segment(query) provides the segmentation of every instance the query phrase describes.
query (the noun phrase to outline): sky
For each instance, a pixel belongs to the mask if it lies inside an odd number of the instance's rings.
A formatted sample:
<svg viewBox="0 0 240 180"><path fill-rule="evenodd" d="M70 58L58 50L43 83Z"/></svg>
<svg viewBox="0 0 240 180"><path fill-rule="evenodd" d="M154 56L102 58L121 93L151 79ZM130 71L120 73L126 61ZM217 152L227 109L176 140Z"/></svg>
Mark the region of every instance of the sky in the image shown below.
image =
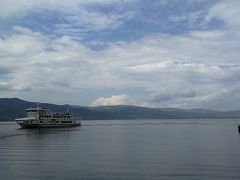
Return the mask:
<svg viewBox="0 0 240 180"><path fill-rule="evenodd" d="M30 101L36 101L60 104L66 104L90 106L113 105L134 105L161 108L201 108L226 111L240 109L240 1L236 0L103 0L70 0L66 1L58 0L0 0L0 98L18 97Z"/></svg>

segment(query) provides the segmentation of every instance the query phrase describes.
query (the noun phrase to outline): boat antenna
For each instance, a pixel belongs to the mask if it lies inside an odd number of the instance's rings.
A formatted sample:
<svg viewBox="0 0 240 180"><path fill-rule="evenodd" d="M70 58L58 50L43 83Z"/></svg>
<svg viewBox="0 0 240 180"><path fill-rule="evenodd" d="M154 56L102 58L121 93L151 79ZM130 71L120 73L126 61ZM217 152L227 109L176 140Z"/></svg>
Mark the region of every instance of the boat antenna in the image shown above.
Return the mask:
<svg viewBox="0 0 240 180"><path fill-rule="evenodd" d="M37 103L37 108L39 108L40 102L39 100Z"/></svg>

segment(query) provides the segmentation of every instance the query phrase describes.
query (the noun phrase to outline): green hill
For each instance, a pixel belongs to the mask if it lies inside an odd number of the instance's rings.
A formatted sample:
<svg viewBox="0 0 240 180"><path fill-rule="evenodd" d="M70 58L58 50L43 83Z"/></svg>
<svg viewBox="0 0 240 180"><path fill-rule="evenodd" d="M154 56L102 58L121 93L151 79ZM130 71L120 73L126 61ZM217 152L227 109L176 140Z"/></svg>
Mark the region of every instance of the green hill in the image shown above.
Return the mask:
<svg viewBox="0 0 240 180"><path fill-rule="evenodd" d="M50 104L46 103L42 103L41 107L53 112L61 112L68 111L76 115L81 117L81 119L86 120L101 120L106 119L104 120L115 119L176 119L199 118L236 118L240 117L240 111L232 111L226 112L216 111L201 109L187 109L165 108L152 108L133 106L117 105L119 106L104 106L92 107L82 106L60 105ZM26 101L16 98L0 98L0 121L13 121L16 117L25 117L25 109L31 107L36 107L36 102L30 102Z"/></svg>

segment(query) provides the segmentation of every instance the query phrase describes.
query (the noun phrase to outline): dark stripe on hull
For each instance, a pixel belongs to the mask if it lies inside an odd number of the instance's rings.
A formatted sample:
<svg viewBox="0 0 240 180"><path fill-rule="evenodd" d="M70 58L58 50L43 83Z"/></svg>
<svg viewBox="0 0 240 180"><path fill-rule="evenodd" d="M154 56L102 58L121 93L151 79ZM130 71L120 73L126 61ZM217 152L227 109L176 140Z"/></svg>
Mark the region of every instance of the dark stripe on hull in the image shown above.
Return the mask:
<svg viewBox="0 0 240 180"><path fill-rule="evenodd" d="M18 124L23 128L49 128L64 127L74 127L81 126L81 123L78 123L74 124Z"/></svg>

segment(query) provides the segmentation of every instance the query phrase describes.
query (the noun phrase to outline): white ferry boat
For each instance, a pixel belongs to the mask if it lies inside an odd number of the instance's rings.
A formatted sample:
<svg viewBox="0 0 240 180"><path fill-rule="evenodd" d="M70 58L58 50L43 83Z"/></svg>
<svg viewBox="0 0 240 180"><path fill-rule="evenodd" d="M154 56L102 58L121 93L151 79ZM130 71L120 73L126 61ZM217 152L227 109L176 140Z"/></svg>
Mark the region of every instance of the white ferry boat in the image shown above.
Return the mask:
<svg viewBox="0 0 240 180"><path fill-rule="evenodd" d="M27 117L14 119L22 128L33 128L52 127L68 127L81 126L81 125L80 121L72 116L69 112L61 113L51 113L44 109L38 106L39 107L34 108L30 108L26 109L26 113Z"/></svg>

